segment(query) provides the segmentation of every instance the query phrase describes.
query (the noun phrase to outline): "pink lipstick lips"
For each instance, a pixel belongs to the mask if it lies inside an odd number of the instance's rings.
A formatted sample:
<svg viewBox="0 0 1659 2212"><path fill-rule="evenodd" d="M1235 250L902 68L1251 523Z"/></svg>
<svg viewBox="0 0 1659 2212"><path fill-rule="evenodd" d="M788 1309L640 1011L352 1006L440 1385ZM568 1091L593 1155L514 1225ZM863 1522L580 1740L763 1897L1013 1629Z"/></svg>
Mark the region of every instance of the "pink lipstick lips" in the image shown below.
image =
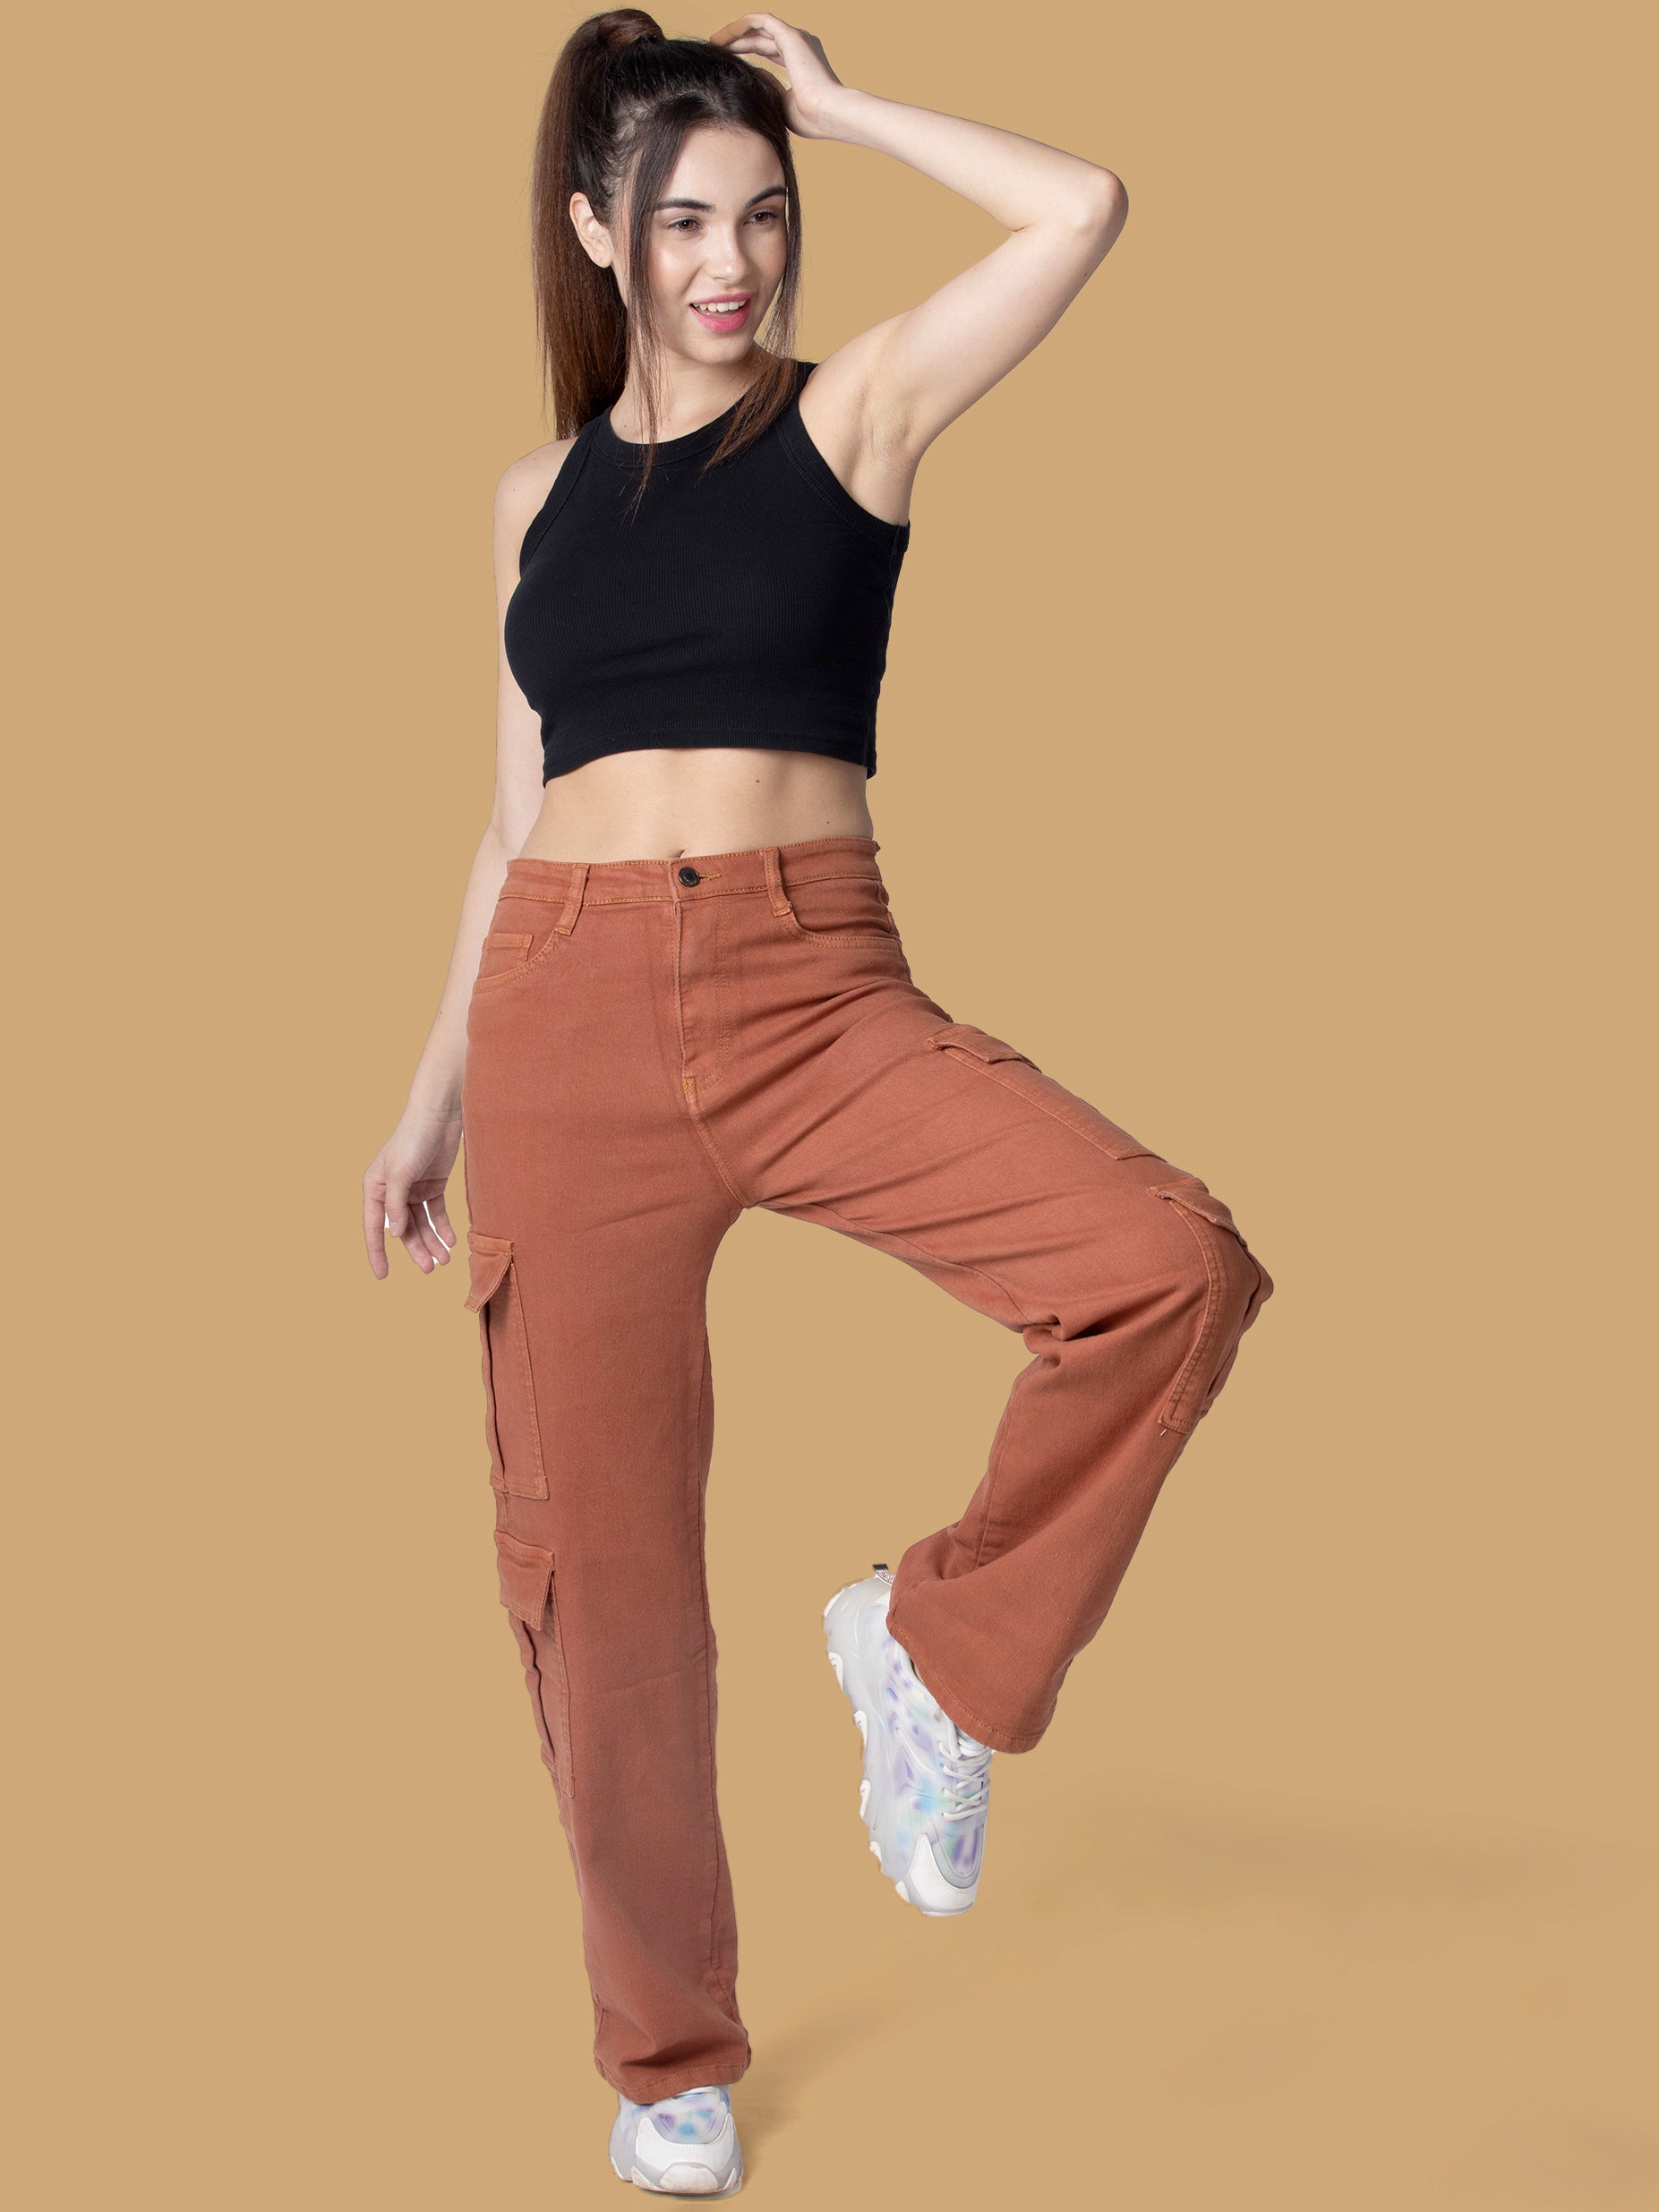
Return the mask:
<svg viewBox="0 0 1659 2212"><path fill-rule="evenodd" d="M691 303L691 309L701 327L717 335L727 335L741 330L749 320L753 295L716 295Z"/></svg>

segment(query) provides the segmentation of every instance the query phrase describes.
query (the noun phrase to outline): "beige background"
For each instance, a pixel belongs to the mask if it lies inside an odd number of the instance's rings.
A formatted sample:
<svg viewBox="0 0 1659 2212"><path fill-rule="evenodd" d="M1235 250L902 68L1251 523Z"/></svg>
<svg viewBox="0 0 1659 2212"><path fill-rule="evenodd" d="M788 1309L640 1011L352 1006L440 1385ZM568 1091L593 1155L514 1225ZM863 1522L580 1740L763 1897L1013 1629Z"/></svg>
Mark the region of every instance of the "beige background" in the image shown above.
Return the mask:
<svg viewBox="0 0 1659 2212"><path fill-rule="evenodd" d="M1651 612L1646 48L1634 7L884 8L834 0L809 20L849 81L1022 129L1116 167L1133 199L1122 242L1051 340L930 454L919 482L871 805L916 977L1226 1194L1279 1284L1037 1755L1001 1761L982 1900L961 1926L919 1921L880 1882L856 1818L857 1740L821 1653L824 1598L965 1501L1023 1347L880 1255L751 1213L716 1268L712 1580L723 1653L721 1764L756 2063L738 2093L756 2200L787 2208L1098 2199L1143 2212L1651 2206L1659 2159L1639 2113L1652 1960L1651 1118L1633 958L1654 728L1637 623ZM14 665L21 672L8 856L19 960L10 1768L22 2122L10 2131L30 2208L611 2205L570 1871L493 1583L476 1354L459 1272L372 1281L358 1242L359 1174L393 1123L435 999L492 778L491 491L502 466L542 438L524 235L529 138L551 60L575 16L527 6L158 6L36 13L13 53ZM988 219L877 157L807 145L809 358L919 296L993 241Z"/></svg>

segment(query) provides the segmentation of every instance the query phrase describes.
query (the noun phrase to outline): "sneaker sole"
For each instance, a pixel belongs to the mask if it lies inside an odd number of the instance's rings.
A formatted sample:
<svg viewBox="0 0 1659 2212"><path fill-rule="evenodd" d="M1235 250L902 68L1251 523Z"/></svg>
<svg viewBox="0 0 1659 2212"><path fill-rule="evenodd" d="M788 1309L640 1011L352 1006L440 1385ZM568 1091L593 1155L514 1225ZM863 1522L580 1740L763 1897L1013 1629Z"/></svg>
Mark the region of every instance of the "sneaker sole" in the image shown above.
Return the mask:
<svg viewBox="0 0 1659 2212"><path fill-rule="evenodd" d="M672 2194L711 2200L732 2196L740 2191L745 2178L740 2149L732 2176L724 2183L713 2189L701 2186L701 2182L708 2178L706 2170L685 2169L685 2181L678 2185L671 2184L669 2177L677 2170L672 2167L668 2168L662 2181L653 2181L636 2166L626 2174L611 2156L609 2161L617 2178L653 2193Z"/></svg>
<svg viewBox="0 0 1659 2212"><path fill-rule="evenodd" d="M910 1894L902 1873L895 1874L887 1867L869 1809L871 1785L868 1773L860 1779L859 1796L859 1817L870 1832L869 1850L877 1858L878 1868L905 1904L927 1917L953 1918L972 1909L978 1889L966 1892L963 1904L943 1908L920 1903ZM837 1685L849 1700L863 1746L868 1752L868 1718L844 1678L843 1655L831 1647L826 1653ZM826 1636L830 1636L829 1617L834 1606L857 1584L842 1585L822 1610Z"/></svg>
<svg viewBox="0 0 1659 2212"><path fill-rule="evenodd" d="M698 2187L671 2186L666 2174L663 2182L652 2182L637 2167L627 2174L611 2161L613 2172L619 2179L654 2193L663 2193L713 2200L729 2197L739 2192L742 2187L743 2174L740 2167L731 2182L716 2189L708 2190Z"/></svg>

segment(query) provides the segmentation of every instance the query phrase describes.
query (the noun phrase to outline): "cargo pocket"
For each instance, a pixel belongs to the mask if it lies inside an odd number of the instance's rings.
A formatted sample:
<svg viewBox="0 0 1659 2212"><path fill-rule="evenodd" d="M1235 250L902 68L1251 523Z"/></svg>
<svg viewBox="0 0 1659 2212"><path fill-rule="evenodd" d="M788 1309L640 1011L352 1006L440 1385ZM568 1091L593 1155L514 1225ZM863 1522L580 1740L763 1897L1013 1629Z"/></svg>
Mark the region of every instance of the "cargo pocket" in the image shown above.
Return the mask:
<svg viewBox="0 0 1659 2212"><path fill-rule="evenodd" d="M1242 1337L1272 1288L1270 1277L1251 1254L1225 1202L1212 1195L1198 1178L1186 1176L1154 1188L1153 1195L1171 1205L1198 1244L1208 1278L1203 1320L1196 1343L1183 1367L1160 1417L1165 1425L1189 1433L1214 1402L1233 1365Z"/></svg>
<svg viewBox="0 0 1659 2212"><path fill-rule="evenodd" d="M1041 1072L1027 1054L971 1024L952 1024L928 1036L928 1044L975 1068L1034 1105L1116 1161L1139 1157L1161 1157L1054 1079Z"/></svg>
<svg viewBox="0 0 1659 2212"><path fill-rule="evenodd" d="M486 1428L492 1487L508 1495L540 1499L549 1497L534 1396L529 1337L510 1241L468 1229L471 1284L466 1309L479 1313Z"/></svg>
<svg viewBox="0 0 1659 2212"><path fill-rule="evenodd" d="M512 1618L531 1695L544 1760L557 1784L572 1795L569 1683L555 1595L554 1553L498 1528L495 1533L501 1600Z"/></svg>

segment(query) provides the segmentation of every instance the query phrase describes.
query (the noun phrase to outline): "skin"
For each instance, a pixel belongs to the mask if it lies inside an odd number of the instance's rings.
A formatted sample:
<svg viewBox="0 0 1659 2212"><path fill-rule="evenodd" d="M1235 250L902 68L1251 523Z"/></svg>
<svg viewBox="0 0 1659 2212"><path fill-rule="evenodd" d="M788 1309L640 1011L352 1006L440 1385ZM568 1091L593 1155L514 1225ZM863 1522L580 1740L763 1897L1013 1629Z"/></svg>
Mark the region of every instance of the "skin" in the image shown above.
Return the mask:
<svg viewBox="0 0 1659 2212"><path fill-rule="evenodd" d="M907 520L917 465L935 438L1037 346L1109 251L1127 216L1127 193L1114 172L1013 132L887 99L842 84L816 38L768 13L748 13L711 34L714 42L784 73L791 132L888 154L985 209L1008 234L995 248L915 306L859 332L822 360L800 396L800 421L838 479L859 503L889 522ZM456 1240L444 1194L459 1149L466 1012L483 942L512 856L602 861L745 850L823 835L875 835L859 765L809 755L754 748L643 749L603 757L543 785L540 724L508 669L499 628L517 579L517 551L574 440L541 445L507 468L495 494L494 567L498 611L497 775L492 813L471 867L447 980L398 1126L363 1175L363 1234L372 1272L387 1277L389 1234L423 1274L447 1265ZM664 351L658 436L680 436L714 419L736 400L754 374L753 342L782 276L782 176L766 142L749 132L703 128L689 133L664 197L703 204L657 209L646 280ZM569 210L582 246L631 298L622 217L612 232L578 192ZM741 332L706 329L691 303L743 292L755 295ZM619 437L644 439L639 388L632 372L611 417Z"/></svg>

